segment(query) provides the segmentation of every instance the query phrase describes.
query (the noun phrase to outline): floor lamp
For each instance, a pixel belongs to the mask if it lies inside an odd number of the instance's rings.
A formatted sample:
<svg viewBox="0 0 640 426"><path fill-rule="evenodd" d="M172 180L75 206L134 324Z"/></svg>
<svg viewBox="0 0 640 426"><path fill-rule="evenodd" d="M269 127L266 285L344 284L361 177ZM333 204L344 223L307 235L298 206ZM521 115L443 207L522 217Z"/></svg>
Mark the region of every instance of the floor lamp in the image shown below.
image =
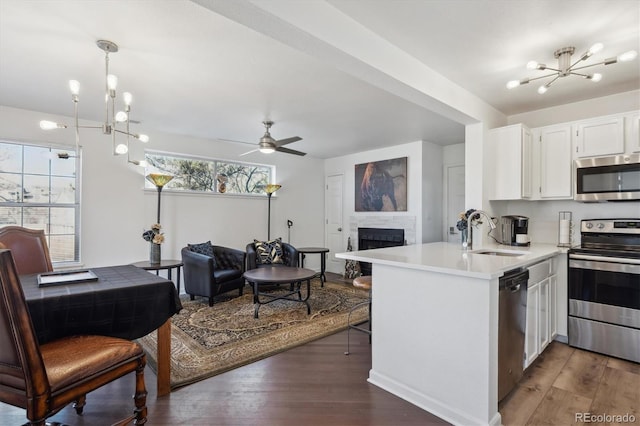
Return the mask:
<svg viewBox="0 0 640 426"><path fill-rule="evenodd" d="M265 186L265 192L267 193L268 199L268 236L267 240L269 241L271 240L270 235L270 210L271 200L272 194L276 192L277 190L281 188L281 185L275 184L269 184Z"/></svg>
<svg viewBox="0 0 640 426"><path fill-rule="evenodd" d="M172 175L159 174L151 173L145 177L156 186L158 194L157 207L157 224L161 224L160 220L161 192L163 188L167 183L173 179Z"/></svg>

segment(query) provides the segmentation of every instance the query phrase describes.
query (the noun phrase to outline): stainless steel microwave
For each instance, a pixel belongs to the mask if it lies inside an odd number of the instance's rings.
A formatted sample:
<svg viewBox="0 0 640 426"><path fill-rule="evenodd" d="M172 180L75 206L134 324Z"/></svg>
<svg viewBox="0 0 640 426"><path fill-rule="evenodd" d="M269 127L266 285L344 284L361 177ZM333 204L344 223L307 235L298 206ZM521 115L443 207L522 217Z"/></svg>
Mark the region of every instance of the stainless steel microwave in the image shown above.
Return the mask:
<svg viewBox="0 0 640 426"><path fill-rule="evenodd" d="M611 201L635 201L640 200L640 154L631 154L579 159L574 161L574 180L575 184L574 199L578 201L588 202Z"/></svg>

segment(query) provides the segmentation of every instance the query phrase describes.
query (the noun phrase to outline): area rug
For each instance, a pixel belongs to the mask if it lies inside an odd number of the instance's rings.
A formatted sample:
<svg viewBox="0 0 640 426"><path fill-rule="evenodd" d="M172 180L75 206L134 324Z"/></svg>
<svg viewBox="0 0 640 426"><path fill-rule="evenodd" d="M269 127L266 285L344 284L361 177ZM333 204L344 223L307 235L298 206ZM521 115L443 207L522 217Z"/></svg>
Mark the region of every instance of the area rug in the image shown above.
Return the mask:
<svg viewBox="0 0 640 426"><path fill-rule="evenodd" d="M172 318L171 355L171 371L170 382L173 389L204 379L337 332L346 328L349 310L357 304L367 300L369 293L344 284L326 282L322 288L318 279L313 279L311 285L311 315L307 315L305 304L288 301L278 300L260 307L258 319L254 319L253 295L247 286L244 296L238 297L235 291L215 299L214 307L209 307L206 298L197 298L193 301L183 299L183 310ZM147 353L147 362L156 371L156 333L154 332L138 340ZM352 322L362 322L368 318L368 305L354 310L351 318ZM284 292L284 289L275 289L271 292ZM302 285L304 297L307 286Z"/></svg>

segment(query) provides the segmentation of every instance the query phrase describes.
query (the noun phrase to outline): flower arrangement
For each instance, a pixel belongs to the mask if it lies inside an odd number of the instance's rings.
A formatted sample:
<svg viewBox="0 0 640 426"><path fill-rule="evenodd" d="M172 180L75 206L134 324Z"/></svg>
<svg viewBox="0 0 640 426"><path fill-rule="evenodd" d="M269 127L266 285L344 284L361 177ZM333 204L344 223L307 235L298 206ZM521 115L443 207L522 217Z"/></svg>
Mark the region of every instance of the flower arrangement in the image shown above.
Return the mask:
<svg viewBox="0 0 640 426"><path fill-rule="evenodd" d="M144 240L155 244L161 244L165 241L164 235L161 231L161 225L157 223L152 225L150 229L143 232L142 237Z"/></svg>
<svg viewBox="0 0 640 426"><path fill-rule="evenodd" d="M467 230L468 228L468 220L469 216L477 209L470 209L465 212L463 212L459 213L459 219L456 225L456 228L461 231ZM483 223L480 219L481 218L477 218L475 219L474 219L471 225L476 226Z"/></svg>

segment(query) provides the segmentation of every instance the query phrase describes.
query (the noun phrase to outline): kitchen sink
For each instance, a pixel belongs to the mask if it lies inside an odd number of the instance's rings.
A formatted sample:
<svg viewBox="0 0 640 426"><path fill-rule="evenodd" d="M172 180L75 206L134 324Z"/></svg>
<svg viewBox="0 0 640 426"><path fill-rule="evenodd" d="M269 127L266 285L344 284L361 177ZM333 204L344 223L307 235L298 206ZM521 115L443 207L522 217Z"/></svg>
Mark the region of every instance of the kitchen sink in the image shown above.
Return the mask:
<svg viewBox="0 0 640 426"><path fill-rule="evenodd" d="M494 256L500 256L515 257L525 255L529 253L528 251L503 250L501 249L479 249L469 252L472 254L478 254Z"/></svg>

